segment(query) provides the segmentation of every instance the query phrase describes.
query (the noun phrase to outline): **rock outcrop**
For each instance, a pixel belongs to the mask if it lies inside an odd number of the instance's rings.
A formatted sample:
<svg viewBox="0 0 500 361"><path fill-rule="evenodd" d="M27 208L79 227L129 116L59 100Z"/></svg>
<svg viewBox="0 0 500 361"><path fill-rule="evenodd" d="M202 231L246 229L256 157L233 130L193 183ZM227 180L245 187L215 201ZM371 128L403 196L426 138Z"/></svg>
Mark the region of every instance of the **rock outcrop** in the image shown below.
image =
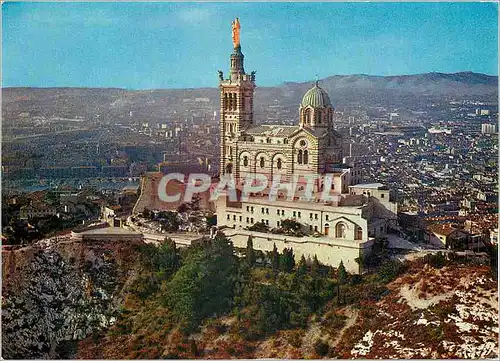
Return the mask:
<svg viewBox="0 0 500 361"><path fill-rule="evenodd" d="M129 242L74 242L66 240L56 242L42 241L32 246L3 252L2 349L3 358L9 359L30 358L72 358L76 342L113 323L122 301L122 293L124 286L135 276L134 268L137 263L137 243Z"/></svg>

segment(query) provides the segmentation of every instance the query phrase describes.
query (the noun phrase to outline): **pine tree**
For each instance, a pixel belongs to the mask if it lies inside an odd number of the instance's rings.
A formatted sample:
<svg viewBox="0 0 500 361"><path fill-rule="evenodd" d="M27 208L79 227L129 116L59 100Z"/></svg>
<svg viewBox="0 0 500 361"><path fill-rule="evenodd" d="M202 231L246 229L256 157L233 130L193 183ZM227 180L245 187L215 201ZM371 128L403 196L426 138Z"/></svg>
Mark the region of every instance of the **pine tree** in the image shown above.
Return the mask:
<svg viewBox="0 0 500 361"><path fill-rule="evenodd" d="M311 275L314 277L318 275L320 265L316 255L315 254L311 267Z"/></svg>
<svg viewBox="0 0 500 361"><path fill-rule="evenodd" d="M277 250L276 244L274 242L273 249L271 256L271 261L272 269L274 273L277 273L279 269L279 254Z"/></svg>
<svg viewBox="0 0 500 361"><path fill-rule="evenodd" d="M338 268L338 280L339 284L345 284L347 280L347 273L344 265L342 259L341 261Z"/></svg>
<svg viewBox="0 0 500 361"><path fill-rule="evenodd" d="M283 255L281 259L282 263L282 269L286 272L291 272L295 266L295 261L292 248L288 248L290 249L285 248L283 251Z"/></svg>
<svg viewBox="0 0 500 361"><path fill-rule="evenodd" d="M253 242L251 234L248 238L247 242L246 255L246 260L247 264L251 267L255 264L255 252L253 248Z"/></svg>
<svg viewBox="0 0 500 361"><path fill-rule="evenodd" d="M190 342L190 348L191 354L195 356L199 356L199 354L196 342L194 339L191 339Z"/></svg>
<svg viewBox="0 0 500 361"><path fill-rule="evenodd" d="M337 274L337 278L338 282L337 287L337 303L341 305L341 294L343 297L343 303L345 304L346 300L346 296L344 292L341 292L342 285L346 283L348 275L342 260L341 261L338 267Z"/></svg>
<svg viewBox="0 0 500 361"><path fill-rule="evenodd" d="M297 270L297 275L302 275L306 274L307 270L307 263L305 258L303 254L299 262Z"/></svg>

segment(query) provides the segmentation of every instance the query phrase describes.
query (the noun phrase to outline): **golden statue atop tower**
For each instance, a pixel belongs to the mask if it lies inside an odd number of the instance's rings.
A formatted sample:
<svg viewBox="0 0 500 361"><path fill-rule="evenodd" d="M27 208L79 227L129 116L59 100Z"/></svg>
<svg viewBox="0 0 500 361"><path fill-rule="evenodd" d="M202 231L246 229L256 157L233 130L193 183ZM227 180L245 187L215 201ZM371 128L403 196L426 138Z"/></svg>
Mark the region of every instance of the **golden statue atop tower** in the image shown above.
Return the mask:
<svg viewBox="0 0 500 361"><path fill-rule="evenodd" d="M236 18L232 23L232 39L234 48L238 47L240 44L240 27L241 29L240 23L238 18Z"/></svg>

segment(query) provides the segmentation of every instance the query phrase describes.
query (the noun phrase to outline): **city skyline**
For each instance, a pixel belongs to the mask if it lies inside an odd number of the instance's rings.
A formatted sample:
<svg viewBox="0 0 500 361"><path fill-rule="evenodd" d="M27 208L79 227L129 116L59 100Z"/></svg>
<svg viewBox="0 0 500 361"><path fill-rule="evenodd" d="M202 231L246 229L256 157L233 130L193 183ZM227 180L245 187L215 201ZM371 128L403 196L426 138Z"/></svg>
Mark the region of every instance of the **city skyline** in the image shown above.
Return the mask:
<svg viewBox="0 0 500 361"><path fill-rule="evenodd" d="M452 72L468 71L498 75L498 11L496 3L280 3L269 4L257 3L236 4L231 3L83 3L3 3L3 44L2 87L105 87L137 89L216 87L218 70L228 71L227 55L232 51L229 22L236 16L241 19L241 42L243 54L247 55L246 70L259 72L257 81L260 86L279 85L288 81L306 81L338 74L400 75L433 72Z"/></svg>

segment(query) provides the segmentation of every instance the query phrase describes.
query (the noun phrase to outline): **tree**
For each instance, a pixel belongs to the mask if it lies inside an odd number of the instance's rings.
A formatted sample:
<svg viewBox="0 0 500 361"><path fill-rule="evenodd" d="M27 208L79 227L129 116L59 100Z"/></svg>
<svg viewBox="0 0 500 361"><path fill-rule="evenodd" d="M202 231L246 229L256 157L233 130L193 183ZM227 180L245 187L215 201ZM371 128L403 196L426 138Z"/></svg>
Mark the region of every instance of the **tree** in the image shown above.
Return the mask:
<svg viewBox="0 0 500 361"><path fill-rule="evenodd" d="M174 232L178 231L181 222L180 222L179 218L178 213L170 211L166 211L168 212L161 212L157 215L159 219L163 229L168 232Z"/></svg>
<svg viewBox="0 0 500 361"><path fill-rule="evenodd" d="M199 353L196 342L194 339L191 339L190 342L190 350L192 355L196 357L199 356Z"/></svg>
<svg viewBox="0 0 500 361"><path fill-rule="evenodd" d="M286 230L288 230L297 231L301 229L301 224L298 222L292 219L286 219L281 222L281 227Z"/></svg>
<svg viewBox="0 0 500 361"><path fill-rule="evenodd" d="M337 278L338 282L337 287L337 304L341 305L341 286L347 282L347 276L348 276L344 265L342 259L337 270ZM345 304L345 293L342 292L344 301Z"/></svg>
<svg viewBox="0 0 500 361"><path fill-rule="evenodd" d="M370 260L366 255L362 254L360 254L360 256L356 258L355 257L355 262L357 262L360 268L360 270L364 270L368 268L370 264Z"/></svg>
<svg viewBox="0 0 500 361"><path fill-rule="evenodd" d="M280 227L284 232L286 234L294 236L303 236L302 229L302 225L298 222L292 219L286 219L281 222L281 227Z"/></svg>
<svg viewBox="0 0 500 361"><path fill-rule="evenodd" d="M274 242L273 249L273 250L271 254L271 263L272 269L274 273L277 273L279 269L279 254L275 243Z"/></svg>
<svg viewBox="0 0 500 361"><path fill-rule="evenodd" d="M246 256L246 260L247 264L251 267L255 264L255 252L253 248L253 242L252 237L250 234L247 241Z"/></svg>
<svg viewBox="0 0 500 361"><path fill-rule="evenodd" d="M301 276L307 273L307 263L305 258L303 254L299 262L297 269L297 275Z"/></svg>
<svg viewBox="0 0 500 361"><path fill-rule="evenodd" d="M292 248L288 248L290 249L285 248L283 251L283 255L281 258L282 269L286 272L291 272L295 266L295 262Z"/></svg>
<svg viewBox="0 0 500 361"><path fill-rule="evenodd" d="M188 331L193 329L200 320L208 316L217 315L227 311L232 305L237 274L237 263L233 245L225 236L218 234L215 238L201 247L197 247L187 254L182 266L172 277L166 287L165 302L167 306L171 308L173 316L179 321L186 321Z"/></svg>
<svg viewBox="0 0 500 361"><path fill-rule="evenodd" d="M381 265L378 270L378 276L379 280L385 283L392 281L394 279L408 267L405 264L398 260L389 260Z"/></svg>
<svg viewBox="0 0 500 361"><path fill-rule="evenodd" d="M208 227L209 226L215 226L217 223L217 216L215 215L211 215L206 217Z"/></svg>
<svg viewBox="0 0 500 361"><path fill-rule="evenodd" d="M142 213L143 217L146 219L152 219L152 217L154 217L153 211L152 213L148 208L144 208L143 212Z"/></svg>
<svg viewBox="0 0 500 361"><path fill-rule="evenodd" d="M315 351L319 356L323 357L327 355L329 351L329 347L328 343L326 343L322 340L320 339L315 342L314 347Z"/></svg>
<svg viewBox="0 0 500 361"><path fill-rule="evenodd" d="M176 243L166 236L163 245L156 247L150 244L145 244L140 246L140 250L143 255L144 262L149 265L148 269L152 271L156 278L166 280L177 270L180 262L180 256L175 244Z"/></svg>
<svg viewBox="0 0 500 361"><path fill-rule="evenodd" d="M262 222L258 222L249 227L248 226L248 230L257 232L261 232L265 233L269 232L269 228L267 224L265 222L261 221Z"/></svg>
<svg viewBox="0 0 500 361"><path fill-rule="evenodd" d="M345 284L347 280L347 276L348 276L344 265L342 259L338 267L337 276L339 284Z"/></svg>
<svg viewBox="0 0 500 361"><path fill-rule="evenodd" d="M311 267L311 274L314 278L315 277L318 275L320 265L316 255L315 254Z"/></svg>
<svg viewBox="0 0 500 361"><path fill-rule="evenodd" d="M493 277L496 279L498 276L498 245L494 244L496 245L491 245L488 247L488 251L490 258L490 266L493 272Z"/></svg>
<svg viewBox="0 0 500 361"><path fill-rule="evenodd" d="M241 262L239 266L234 289L234 298L233 300L237 316L240 316L239 310L242 309L253 302L255 295L254 288L255 284L251 274L251 269L246 262Z"/></svg>
<svg viewBox="0 0 500 361"><path fill-rule="evenodd" d="M177 207L177 212L180 213L184 213L188 211L189 210L189 206L185 203L183 203Z"/></svg>

